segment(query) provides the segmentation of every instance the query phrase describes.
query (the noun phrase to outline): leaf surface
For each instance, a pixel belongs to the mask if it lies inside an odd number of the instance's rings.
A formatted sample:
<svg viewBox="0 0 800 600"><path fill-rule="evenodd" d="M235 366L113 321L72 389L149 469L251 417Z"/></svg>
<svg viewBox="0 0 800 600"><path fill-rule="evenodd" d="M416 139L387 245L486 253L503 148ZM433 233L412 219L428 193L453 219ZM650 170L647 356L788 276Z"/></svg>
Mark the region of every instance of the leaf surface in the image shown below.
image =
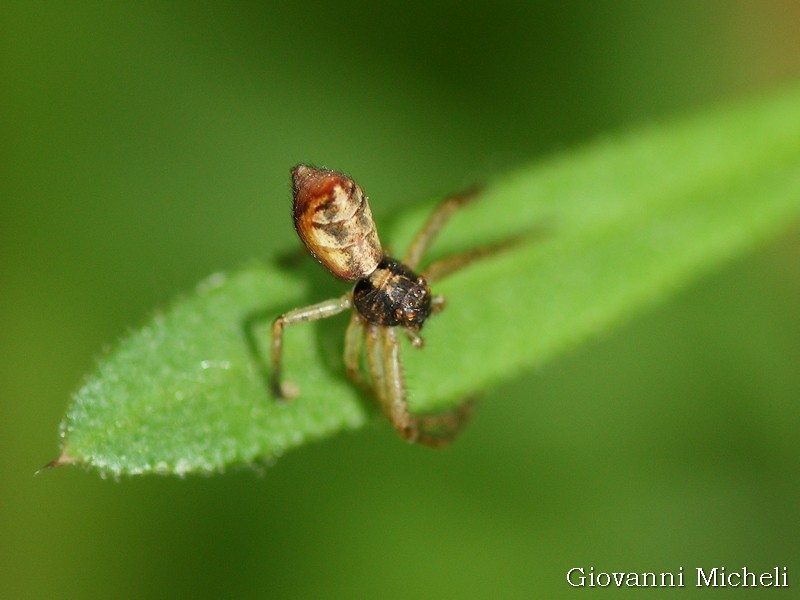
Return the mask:
<svg viewBox="0 0 800 600"><path fill-rule="evenodd" d="M608 137L491 181L481 198L453 217L433 249L432 258L517 237L523 241L448 277L433 288L447 297L447 309L425 324L425 349L402 348L412 411L448 408L468 396L536 366L662 299L727 260L784 231L800 214L800 89L794 88L773 96L710 111L698 116ZM75 394L62 427L63 453L57 463L81 463L111 474L208 472L274 458L292 447L366 424L377 412L369 398L362 397L344 376L341 352L347 316L287 328L285 351L287 378L301 385L301 396L289 403L276 402L265 384L270 321L283 311L345 292L334 280L320 297L309 288L308 268L286 269L277 260L213 276L117 344ZM402 250L435 204L429 203L404 213L381 238Z"/></svg>

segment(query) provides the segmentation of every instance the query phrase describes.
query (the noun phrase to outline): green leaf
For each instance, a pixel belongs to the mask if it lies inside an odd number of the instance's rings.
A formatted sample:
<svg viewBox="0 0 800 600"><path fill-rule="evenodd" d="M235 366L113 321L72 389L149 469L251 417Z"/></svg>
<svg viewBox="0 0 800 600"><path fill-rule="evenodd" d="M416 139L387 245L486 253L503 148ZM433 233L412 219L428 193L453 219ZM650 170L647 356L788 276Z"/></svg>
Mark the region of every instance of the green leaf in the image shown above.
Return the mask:
<svg viewBox="0 0 800 600"><path fill-rule="evenodd" d="M480 198L454 217L433 249L432 258L521 235L524 241L453 275L433 288L447 297L447 309L425 325L425 349L402 348L412 410L425 411L452 406L465 397L540 364L690 283L709 269L783 231L800 213L800 87L764 99L708 112L700 116L607 138L497 179ZM112 474L207 472L273 458L290 448L347 429L359 428L378 414L371 401L358 393L344 376L341 351L347 316L288 328L285 349L287 377L301 386L301 395L290 403L276 402L265 383L270 320L285 310L341 294L345 290L331 278L324 292L310 281L321 281L321 269L310 260L291 270L276 261L213 276L141 329L128 335L105 357L74 398L63 424L63 454L53 464L82 463ZM381 227L382 238L396 249L404 247L435 204L431 203L402 215L392 228Z"/></svg>

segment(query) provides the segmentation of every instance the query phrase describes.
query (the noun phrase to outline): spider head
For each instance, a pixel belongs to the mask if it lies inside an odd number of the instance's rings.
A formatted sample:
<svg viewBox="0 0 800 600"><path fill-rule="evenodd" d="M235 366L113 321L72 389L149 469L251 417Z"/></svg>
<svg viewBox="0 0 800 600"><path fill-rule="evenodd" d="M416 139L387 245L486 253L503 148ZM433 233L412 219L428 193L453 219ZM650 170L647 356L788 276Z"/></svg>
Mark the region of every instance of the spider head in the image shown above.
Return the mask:
<svg viewBox="0 0 800 600"><path fill-rule="evenodd" d="M356 309L367 322L384 326L401 326L410 331L418 332L431 312L432 296L426 280L416 274L404 264L392 258L384 257L375 271L357 282L353 294L353 301Z"/></svg>
<svg viewBox="0 0 800 600"><path fill-rule="evenodd" d="M423 277L418 277L412 281L409 277L404 283L408 286L398 305L394 309L396 319L398 323L404 327L413 331L419 331L427 318L431 312L431 293L426 281Z"/></svg>

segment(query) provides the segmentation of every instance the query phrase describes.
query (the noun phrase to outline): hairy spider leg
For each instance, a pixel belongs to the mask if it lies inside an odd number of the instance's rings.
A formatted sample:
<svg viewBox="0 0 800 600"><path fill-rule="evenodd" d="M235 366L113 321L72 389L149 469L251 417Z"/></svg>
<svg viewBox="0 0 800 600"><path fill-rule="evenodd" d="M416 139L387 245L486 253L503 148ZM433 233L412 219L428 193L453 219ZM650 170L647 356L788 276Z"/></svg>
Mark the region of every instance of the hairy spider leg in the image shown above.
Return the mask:
<svg viewBox="0 0 800 600"><path fill-rule="evenodd" d="M359 316L358 312L354 309L345 335L344 358L345 367L348 377L366 393L373 393L373 388L363 375L361 369L361 356L364 338L366 334L364 320Z"/></svg>
<svg viewBox="0 0 800 600"><path fill-rule="evenodd" d="M384 370L383 354L381 344L380 327L372 324L367 323L365 326L366 334L366 343L367 363L372 385L372 392L380 404L383 411L394 425L396 421L403 421L402 413L399 415L393 415L388 409L389 407L385 404L384 399L386 396L386 380Z"/></svg>
<svg viewBox="0 0 800 600"><path fill-rule="evenodd" d="M402 262L413 270L417 268L421 260L428 250L438 234L449 219L464 205L474 199L477 195L477 191L469 191L449 197L440 203L436 210L431 214L426 222L414 238L411 243Z"/></svg>
<svg viewBox="0 0 800 600"><path fill-rule="evenodd" d="M382 368L384 380L383 397L382 402L392 422L403 437L411 441L417 441L418 432L409 412L406 394L405 383L400 356L400 345L394 327L376 327L380 342L378 350L382 363Z"/></svg>
<svg viewBox="0 0 800 600"><path fill-rule="evenodd" d="M477 248L461 253L447 256L430 264L422 271L422 275L429 284L438 281L480 259L504 250L517 241L513 240L508 242Z"/></svg>
<svg viewBox="0 0 800 600"><path fill-rule="evenodd" d="M456 436L470 416L473 402L468 401L451 410L439 413L416 416L409 413L398 338L396 328L371 325L367 327L367 351L368 361L374 384L374 393L380 403L385 414L402 437L411 442L421 443L430 447L444 447Z"/></svg>
<svg viewBox="0 0 800 600"><path fill-rule="evenodd" d="M299 394L299 386L290 382L282 382L282 354L283 330L285 326L303 322L313 321L328 318L352 308L352 293L348 292L347 294L315 304L290 311L281 315L273 322L271 356L272 361L271 378L271 385L274 395L279 398L290 399Z"/></svg>
<svg viewBox="0 0 800 600"><path fill-rule="evenodd" d="M474 189L450 197L444 200L431 215L412 241L403 261L410 269L416 270L421 260L435 240L438 234L450 218L462 207L476 198L480 190ZM421 274L429 284L436 282L465 267L477 260L507 249L521 241L523 237L518 237L495 244L477 248L463 253L447 256L431 264L423 270ZM434 297L434 313L440 311L444 306L444 300L442 296ZM422 345L413 344L418 347Z"/></svg>
<svg viewBox="0 0 800 600"><path fill-rule="evenodd" d="M420 435L418 442L433 448L442 448L449 444L460 432L471 417L475 405L474 398L468 398L452 409L443 412L414 416Z"/></svg>

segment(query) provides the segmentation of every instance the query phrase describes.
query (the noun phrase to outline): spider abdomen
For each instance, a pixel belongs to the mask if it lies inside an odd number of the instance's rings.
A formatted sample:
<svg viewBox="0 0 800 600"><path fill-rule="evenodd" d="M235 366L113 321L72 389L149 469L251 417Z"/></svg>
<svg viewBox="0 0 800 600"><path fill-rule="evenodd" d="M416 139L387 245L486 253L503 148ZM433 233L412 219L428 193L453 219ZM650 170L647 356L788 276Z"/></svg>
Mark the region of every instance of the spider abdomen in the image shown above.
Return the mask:
<svg viewBox="0 0 800 600"><path fill-rule="evenodd" d="M336 277L348 281L354 281L367 276L375 270L382 258L381 246L366 195L354 180L338 172L322 169L300 164L292 169L294 203L293 208L294 224L299 236L311 254Z"/></svg>
<svg viewBox="0 0 800 600"><path fill-rule="evenodd" d="M353 304L363 318L370 323L383 326L401 326L418 332L431 312L431 294L425 279L418 276L404 264L394 259L386 257L382 259L373 273L357 282L353 292Z"/></svg>

